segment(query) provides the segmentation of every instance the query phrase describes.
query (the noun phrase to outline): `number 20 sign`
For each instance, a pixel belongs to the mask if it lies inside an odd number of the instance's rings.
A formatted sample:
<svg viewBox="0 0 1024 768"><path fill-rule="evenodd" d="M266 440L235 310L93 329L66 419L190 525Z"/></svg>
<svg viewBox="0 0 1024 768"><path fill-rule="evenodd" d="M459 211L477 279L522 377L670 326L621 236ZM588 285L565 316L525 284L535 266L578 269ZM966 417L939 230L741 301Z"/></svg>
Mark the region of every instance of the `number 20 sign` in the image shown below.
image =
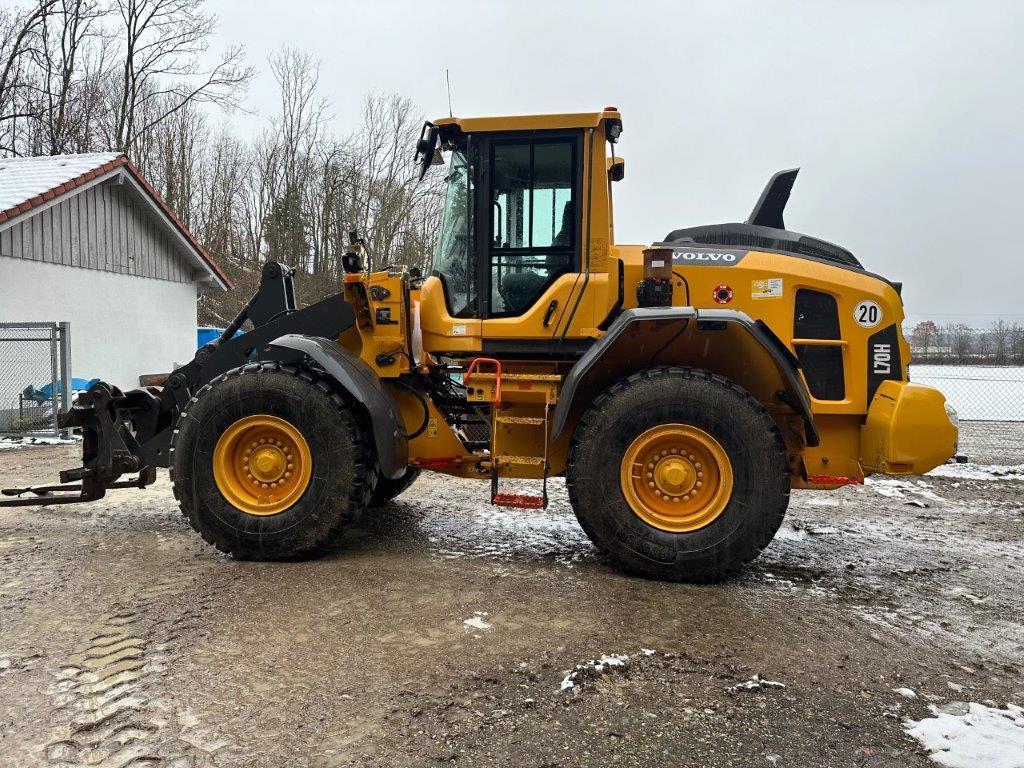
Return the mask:
<svg viewBox="0 0 1024 768"><path fill-rule="evenodd" d="M861 327L868 328L872 328L878 325L882 321L883 315L882 309L878 303L872 300L864 300L857 304L854 310L854 319Z"/></svg>

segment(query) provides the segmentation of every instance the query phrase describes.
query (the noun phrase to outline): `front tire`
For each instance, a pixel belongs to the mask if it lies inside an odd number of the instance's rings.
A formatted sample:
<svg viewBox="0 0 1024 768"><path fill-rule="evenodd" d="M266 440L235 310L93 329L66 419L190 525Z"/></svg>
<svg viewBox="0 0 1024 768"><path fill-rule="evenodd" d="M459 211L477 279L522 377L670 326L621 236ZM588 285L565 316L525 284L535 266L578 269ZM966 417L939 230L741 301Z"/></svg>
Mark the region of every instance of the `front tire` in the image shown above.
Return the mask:
<svg viewBox="0 0 1024 768"><path fill-rule="evenodd" d="M190 524L206 541L240 559L263 560L293 559L312 555L332 541L366 505L373 479L362 432L351 408L330 384L304 369L272 363L255 363L227 372L200 389L179 418L172 443L170 461L174 494Z"/></svg>
<svg viewBox="0 0 1024 768"><path fill-rule="evenodd" d="M777 426L761 404L746 391L723 378L701 370L682 368L660 368L633 374L600 396L582 417L571 442L566 473L569 496L579 522L596 546L620 569L649 577L673 581L714 582L729 576L756 557L776 534L788 505L790 484L786 450Z"/></svg>

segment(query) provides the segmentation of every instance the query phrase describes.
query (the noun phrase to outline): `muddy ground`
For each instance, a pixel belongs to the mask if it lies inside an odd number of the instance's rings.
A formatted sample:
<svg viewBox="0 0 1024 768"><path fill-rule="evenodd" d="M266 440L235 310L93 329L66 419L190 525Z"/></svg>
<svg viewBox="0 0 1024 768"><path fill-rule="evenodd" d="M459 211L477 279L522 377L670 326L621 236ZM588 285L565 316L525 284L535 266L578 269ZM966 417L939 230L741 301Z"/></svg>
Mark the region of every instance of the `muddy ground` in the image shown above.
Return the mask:
<svg viewBox="0 0 1024 768"><path fill-rule="evenodd" d="M928 702L965 701L1024 704L1024 502L1022 481L925 478L927 484L886 482L829 493L796 493L784 529L752 569L729 584L705 587L657 583L619 575L602 563L577 526L560 485L548 511L499 510L486 505L484 485L423 476L399 501L367 516L329 557L306 563L258 564L232 561L203 544L178 514L165 476L146 492L118 491L88 507L0 510L0 765L7 766L375 766L901 766L933 765L903 730L902 719L926 716ZM0 450L2 484L46 481L77 460L77 445ZM785 685L733 689L756 676ZM615 653L629 658L597 668L586 663Z"/></svg>

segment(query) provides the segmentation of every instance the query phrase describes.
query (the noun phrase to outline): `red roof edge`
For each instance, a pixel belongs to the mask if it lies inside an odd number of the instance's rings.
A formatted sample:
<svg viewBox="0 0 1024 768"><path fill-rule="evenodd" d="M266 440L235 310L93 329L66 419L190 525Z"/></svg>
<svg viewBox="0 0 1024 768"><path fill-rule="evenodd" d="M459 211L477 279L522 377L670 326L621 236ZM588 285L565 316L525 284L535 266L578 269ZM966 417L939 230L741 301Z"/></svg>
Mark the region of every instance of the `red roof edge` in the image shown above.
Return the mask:
<svg viewBox="0 0 1024 768"><path fill-rule="evenodd" d="M180 220L176 214L134 164L123 154L112 160L64 183L27 201L0 212L0 223L27 212L44 202L64 194L85 183L117 168L123 166L143 188L175 227L196 251L204 262L223 282L229 290L235 286L218 263L210 257L194 235Z"/></svg>

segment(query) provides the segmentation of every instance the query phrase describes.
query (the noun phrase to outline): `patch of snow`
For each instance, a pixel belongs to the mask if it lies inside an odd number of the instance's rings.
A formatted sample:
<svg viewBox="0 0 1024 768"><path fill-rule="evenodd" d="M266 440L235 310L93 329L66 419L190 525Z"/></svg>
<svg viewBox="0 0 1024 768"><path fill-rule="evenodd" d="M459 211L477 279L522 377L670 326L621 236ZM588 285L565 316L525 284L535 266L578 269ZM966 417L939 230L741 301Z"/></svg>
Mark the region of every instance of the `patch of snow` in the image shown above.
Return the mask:
<svg viewBox="0 0 1024 768"><path fill-rule="evenodd" d="M817 507L839 507L841 504L841 499L831 498L821 495L821 491L812 491L812 492L820 495L804 500L803 503L808 506Z"/></svg>
<svg viewBox="0 0 1024 768"><path fill-rule="evenodd" d="M865 487L874 492L889 498L907 501L908 496L922 497L931 501L941 501L943 499L930 490L931 486L923 481L914 482L887 477L878 477L873 476L865 478Z"/></svg>
<svg viewBox="0 0 1024 768"><path fill-rule="evenodd" d="M569 569L577 563L595 558L596 550L579 525L569 504L563 478L553 478L549 483L550 506L546 509L528 510L493 507L478 503L468 504L457 498L449 500L440 498L423 509L423 516L416 522L434 554L447 559L480 558L504 560L549 559ZM486 492L476 488L478 480L463 481L467 487L467 498L486 498ZM536 492L529 487L509 480L506 491L511 492Z"/></svg>
<svg viewBox="0 0 1024 768"><path fill-rule="evenodd" d="M49 436L28 436L24 437L0 437L0 450L21 448L30 445L51 445L70 444L79 442L81 438L75 438L67 439Z"/></svg>
<svg viewBox="0 0 1024 768"><path fill-rule="evenodd" d="M902 687L893 689L894 692L906 698L913 699L917 698L916 692L909 688Z"/></svg>
<svg viewBox="0 0 1024 768"><path fill-rule="evenodd" d="M928 476L962 479L967 480L1024 480L1024 464L1012 465L989 465L970 463L958 464L957 463L941 465L929 472Z"/></svg>
<svg viewBox="0 0 1024 768"><path fill-rule="evenodd" d="M606 654L595 660L591 660L579 665L573 670L567 673L560 683L560 691L565 691L575 687L581 676L588 677L596 677L613 668L626 668L629 664L631 658L629 654ZM651 656L655 654L654 650L641 648L640 654L644 656Z"/></svg>
<svg viewBox="0 0 1024 768"><path fill-rule="evenodd" d="M485 631L492 629L492 624L485 621L484 617L488 616L487 612L476 611L473 616L463 621L465 627Z"/></svg>
<svg viewBox="0 0 1024 768"><path fill-rule="evenodd" d="M907 721L904 726L907 733L920 743L934 762L947 768L1024 768L1024 708L1009 703L1005 710L970 702L965 712L956 713L942 710L932 704L929 708L934 716L917 721Z"/></svg>
<svg viewBox="0 0 1024 768"><path fill-rule="evenodd" d="M734 693L744 691L773 688L785 689L786 685L782 682L764 679L759 674L755 674L753 677L746 681L729 687L727 692Z"/></svg>

